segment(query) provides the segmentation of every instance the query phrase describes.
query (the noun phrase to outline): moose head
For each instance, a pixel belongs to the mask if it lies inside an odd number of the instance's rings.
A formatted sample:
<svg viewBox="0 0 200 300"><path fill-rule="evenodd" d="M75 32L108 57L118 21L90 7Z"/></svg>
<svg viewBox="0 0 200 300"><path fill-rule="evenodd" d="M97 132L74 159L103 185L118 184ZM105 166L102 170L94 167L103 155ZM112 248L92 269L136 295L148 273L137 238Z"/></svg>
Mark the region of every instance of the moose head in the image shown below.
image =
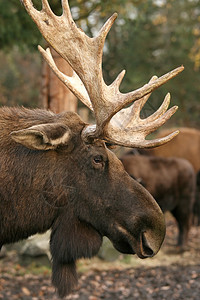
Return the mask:
<svg viewBox="0 0 200 300"><path fill-rule="evenodd" d="M107 21L95 38L90 38L81 30L77 28L71 16L67 0L62 1L63 15L57 16L52 12L47 0L42 0L42 11L34 8L31 0L22 0L24 6L35 22L44 37L55 50L72 66L74 73L72 77L67 76L58 70L51 55L50 50L39 49L51 68L64 84L89 108L93 111L96 121L96 125L90 125L83 122L75 112L65 112L58 114L43 110L30 110L22 108L1 108L0 127L4 128L1 138L1 173L4 179L0 184L1 192L1 209L3 217L0 221L1 228L0 245L21 239L38 232L43 232L50 228L52 229L50 244L53 267L52 280L61 297L70 293L77 283L75 262L78 258L95 256L101 245L103 236L108 236L115 248L123 253L136 254L141 258L152 257L157 253L163 241L165 233L164 217L159 207L151 195L139 184L126 173L120 161L106 146L105 142L128 147L146 148L160 145L172 139L179 132L174 132L166 137L154 140L147 140L146 136L155 130L169 119L178 107L168 108L170 97L168 93L160 108L152 115L144 119L140 119L140 111L149 97L151 92L182 71L182 66L158 78L154 76L146 85L134 91L124 94L119 91L120 84L126 72L121 72L113 83L107 86L103 79L101 66L104 40L118 14L115 14Z"/></svg>

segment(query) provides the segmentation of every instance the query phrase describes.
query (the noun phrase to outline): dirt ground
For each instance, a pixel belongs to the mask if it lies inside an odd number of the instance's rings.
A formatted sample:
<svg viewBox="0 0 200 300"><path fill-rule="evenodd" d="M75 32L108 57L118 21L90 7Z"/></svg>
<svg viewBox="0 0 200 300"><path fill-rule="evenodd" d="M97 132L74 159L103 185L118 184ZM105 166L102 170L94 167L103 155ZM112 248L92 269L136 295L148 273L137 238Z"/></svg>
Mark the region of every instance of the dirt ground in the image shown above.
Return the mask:
<svg viewBox="0 0 200 300"><path fill-rule="evenodd" d="M78 288L72 295L65 298L66 299L94 300L103 299L111 300L124 299L153 300L151 299L166 300L173 300L177 299L192 300L200 300L200 227L192 227L190 232L188 250L181 254L175 246L177 235L177 229L174 221L168 214L167 219L167 234L163 245L160 252L154 258L141 260L134 256L121 256L116 262L105 262L99 259L95 258L89 261L80 261L78 265L80 279ZM26 300L41 300L45 299L54 300L59 300L54 289L51 284L51 272L50 265L39 263L35 260L27 264L18 257L14 251L10 251L5 258L0 260L0 299L7 300L21 299Z"/></svg>

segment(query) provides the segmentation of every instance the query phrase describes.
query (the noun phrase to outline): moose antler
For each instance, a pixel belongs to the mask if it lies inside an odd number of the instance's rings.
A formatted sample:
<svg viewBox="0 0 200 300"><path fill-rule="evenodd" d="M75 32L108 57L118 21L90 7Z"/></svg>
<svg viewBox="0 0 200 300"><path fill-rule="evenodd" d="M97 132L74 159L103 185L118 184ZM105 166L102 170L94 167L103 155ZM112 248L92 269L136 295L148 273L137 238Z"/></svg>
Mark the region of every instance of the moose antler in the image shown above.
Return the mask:
<svg viewBox="0 0 200 300"><path fill-rule="evenodd" d="M140 113L142 108L152 93L150 93L140 99L135 101L130 107L123 109L116 114L107 125L104 129L104 139L114 144L123 145L125 144L128 147L132 147L133 144L138 148L146 148L158 146L163 144L170 140L177 135L180 131L176 131L166 137L152 140L147 140L145 139L147 135L154 131L163 124L174 114L178 107L176 105L167 111L168 107L170 103L170 94L168 93L159 109L153 114L145 119L140 119ZM158 78L154 75L149 82L153 82Z"/></svg>
<svg viewBox="0 0 200 300"><path fill-rule="evenodd" d="M134 91L124 94L119 91L120 84L125 74L125 70L121 72L112 84L108 86L104 81L102 73L102 56L105 39L109 31L117 16L116 12L111 16L101 29L96 37L92 38L88 37L83 31L78 28L72 18L67 0L62 0L63 15L57 17L52 11L47 0L42 0L42 10L40 11L34 8L31 0L21 0L30 15L37 25L40 31L49 44L69 63L75 72L72 77L67 76L58 70L51 55L50 50L45 50L40 47L38 48L54 72L77 97L95 113L96 125L86 127L82 134L84 139L92 139L99 138L109 140L121 145L132 147L150 147L159 145L169 140L178 133L176 132L163 139L151 141L145 140L146 135L153 131L169 119L176 109L176 107L172 108L166 112L166 101L157 112L145 120L139 119L139 111L142 107L142 103L146 101L150 93L154 90L174 77L185 68L182 66L166 74L159 78L155 78L142 87ZM130 108L122 109L134 101L136 101L134 105ZM124 124L128 118L130 121L126 128ZM119 116L121 121L117 121Z"/></svg>

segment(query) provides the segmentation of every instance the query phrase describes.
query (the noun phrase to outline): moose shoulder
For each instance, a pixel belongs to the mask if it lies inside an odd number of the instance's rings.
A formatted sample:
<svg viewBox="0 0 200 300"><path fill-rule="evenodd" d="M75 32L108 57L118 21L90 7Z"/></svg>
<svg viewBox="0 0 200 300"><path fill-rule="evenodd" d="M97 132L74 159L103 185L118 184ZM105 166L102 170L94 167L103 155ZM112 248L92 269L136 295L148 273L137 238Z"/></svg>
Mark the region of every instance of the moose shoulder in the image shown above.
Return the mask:
<svg viewBox="0 0 200 300"><path fill-rule="evenodd" d="M53 282L58 287L60 296L70 292L76 281L75 268L75 260L81 257L91 257L97 253L101 244L102 236L107 236L118 250L124 253L136 254L142 258L153 256L159 249L165 235L165 226L163 216L160 209L150 194L139 184L128 176L121 163L113 153L107 149L102 141L95 141L91 144L85 143L81 138L81 133L85 125L78 115L72 112L62 113L57 115L44 110L30 110L23 108L0 108L0 115L0 171L1 176L0 187L0 245L17 241L38 232L43 232L50 228L52 229L50 245L53 261ZM72 279L67 281L67 277Z"/></svg>

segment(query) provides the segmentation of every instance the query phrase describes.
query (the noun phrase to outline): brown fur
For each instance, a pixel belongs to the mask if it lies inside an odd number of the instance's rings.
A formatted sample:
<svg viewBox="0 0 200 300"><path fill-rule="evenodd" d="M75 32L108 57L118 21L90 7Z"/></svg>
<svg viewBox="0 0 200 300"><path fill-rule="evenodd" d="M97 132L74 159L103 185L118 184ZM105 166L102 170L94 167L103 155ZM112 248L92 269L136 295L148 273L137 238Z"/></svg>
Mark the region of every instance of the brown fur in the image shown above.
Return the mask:
<svg viewBox="0 0 200 300"><path fill-rule="evenodd" d="M171 142L156 148L147 151L157 156L166 157L178 157L186 159L192 164L197 173L200 169L200 130L193 128L188 128L182 127L184 128L176 128L161 130L157 136L158 137L162 137L167 135L177 129L180 131L179 133Z"/></svg>
<svg viewBox="0 0 200 300"><path fill-rule="evenodd" d="M102 242L102 236L107 236L118 250L124 253L136 254L142 258L154 255L159 249L164 238L165 226L162 212L150 194L126 173L121 163L113 153L107 149L103 141L94 141L90 144L85 143L81 138L81 132L86 125L75 113L69 112L56 115L51 112L43 110L30 110L23 108L5 108L0 108L0 247L4 244L18 241L36 233L42 233L49 229L52 229L50 244L52 259L52 281L61 297L71 292L77 282L76 267L76 259L83 257L93 257L98 251Z"/></svg>
<svg viewBox="0 0 200 300"><path fill-rule="evenodd" d="M200 130L193 128L182 127L180 128L174 128L161 130L157 136L157 137L161 137L165 136L169 134L173 131L178 129L180 132L171 142L156 148L149 150L143 150L148 154L157 156L162 157L177 157L187 159L192 165L197 175L200 170ZM194 206L194 224L199 226L200 222L200 185L197 181L196 192L196 200Z"/></svg>
<svg viewBox="0 0 200 300"><path fill-rule="evenodd" d="M188 233L190 228L195 196L195 179L196 179L193 167L187 160L178 158L166 158L150 156L127 154L122 157L121 159L126 171L136 179L138 179L143 186L151 193L158 203L163 212L169 211L173 214L177 221L179 229L178 246L183 248L187 245Z"/></svg>

